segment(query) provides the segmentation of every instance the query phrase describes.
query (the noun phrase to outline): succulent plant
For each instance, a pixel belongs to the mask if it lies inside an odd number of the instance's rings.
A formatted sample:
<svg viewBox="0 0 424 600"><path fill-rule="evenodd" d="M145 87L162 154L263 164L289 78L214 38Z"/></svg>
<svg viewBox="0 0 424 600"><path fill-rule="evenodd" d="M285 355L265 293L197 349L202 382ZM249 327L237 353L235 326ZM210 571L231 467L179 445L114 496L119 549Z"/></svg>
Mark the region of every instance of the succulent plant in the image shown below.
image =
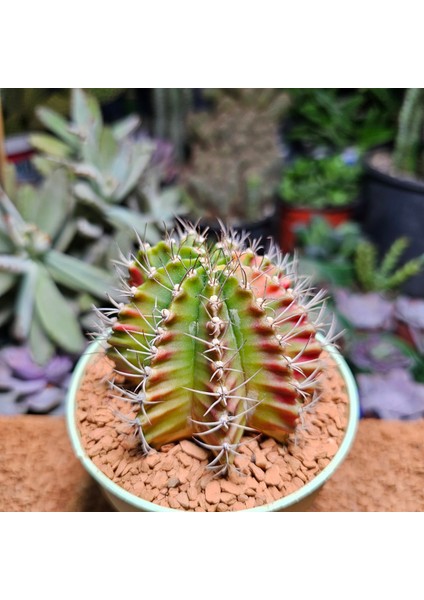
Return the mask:
<svg viewBox="0 0 424 600"><path fill-rule="evenodd" d="M410 243L406 237L402 237L395 240L378 265L377 260L377 248L372 242L364 240L359 243L356 249L354 262L356 277L360 288L365 292L396 292L402 284L412 277L420 272L424 266L424 254L408 261L401 266L397 266L402 255Z"/></svg>
<svg viewBox="0 0 424 600"><path fill-rule="evenodd" d="M46 134L35 134L31 136L32 145L45 155L35 159L37 165L42 172L49 172L57 163L66 166L75 177L74 192L78 200L93 209L99 219L113 228L124 230L132 237L134 230L145 231L147 236L151 241L159 239L156 225L171 222L177 207L177 197L166 193L150 196L148 192L150 188L142 181L143 177L150 180L153 176L158 177L157 166L153 161L156 146L155 142L146 136L134 136L141 122L137 116L131 116L110 126L104 125L99 102L94 97L78 89L73 89L71 101L71 122L67 122L63 117L46 108L39 108L37 114L44 125L54 133L56 137Z"/></svg>
<svg viewBox="0 0 424 600"><path fill-rule="evenodd" d="M106 272L65 253L76 231L76 225L73 218L74 200L68 189L65 173L61 170L55 170L40 187L25 185L14 189L13 184L9 185L14 204L0 187L0 213L2 217L0 224L0 295L2 299L1 324L13 321L11 331L13 338L19 341L28 340L32 353L40 362L44 362L52 355L55 345L71 353L80 351L85 344L73 299L76 293L87 292L98 298L106 298L105 293L113 287L113 278ZM68 290L67 296L61 289Z"/></svg>
<svg viewBox="0 0 424 600"><path fill-rule="evenodd" d="M19 414L27 412L36 413L48 413L53 411L57 412L64 400L69 376L75 361L69 355L55 355L42 367L33 360L30 350L25 346L11 346L3 349L0 353L0 414Z"/></svg>
<svg viewBox="0 0 424 600"><path fill-rule="evenodd" d="M129 275L121 291L130 301L116 304L115 310L101 313L107 329L108 355L114 362L116 374L126 379L123 386L111 385L122 392L125 398L140 406L135 424L145 451L172 441L192 437L215 455L209 467L224 474L232 463L244 432L256 431L282 441L293 431L317 388L317 378L323 364L320 358L323 345L316 337L316 332L323 329L323 292L313 293L305 280L297 276L289 256L283 257L276 248L271 255L258 256L256 243L248 244L246 238L223 230L220 242L208 243L207 234L187 225L154 246L141 242L137 255L126 264ZM324 343L328 343L332 335L330 327Z"/></svg>
<svg viewBox="0 0 424 600"><path fill-rule="evenodd" d="M376 415L381 418L390 419L416 419L424 416L424 385L415 382L410 372L401 368L395 368L387 373L381 374L360 374L357 378L359 387L361 407L364 414L369 415Z"/></svg>
<svg viewBox="0 0 424 600"><path fill-rule="evenodd" d="M220 218L229 225L235 226L245 222L261 219L271 211L283 163L283 153L279 137L278 122L287 105L287 96L278 89L228 89L210 91L216 104L210 113L197 113L190 116L188 124L191 135L191 155L190 162L183 176L183 182L190 208L194 215L201 216L213 222Z"/></svg>

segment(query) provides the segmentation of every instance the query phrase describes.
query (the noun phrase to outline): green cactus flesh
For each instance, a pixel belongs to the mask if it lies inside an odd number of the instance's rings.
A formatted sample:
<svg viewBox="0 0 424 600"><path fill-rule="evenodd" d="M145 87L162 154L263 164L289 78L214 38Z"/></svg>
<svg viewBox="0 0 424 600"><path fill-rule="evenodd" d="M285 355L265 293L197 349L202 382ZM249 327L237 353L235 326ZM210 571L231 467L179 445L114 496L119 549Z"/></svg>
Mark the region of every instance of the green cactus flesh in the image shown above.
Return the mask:
<svg viewBox="0 0 424 600"><path fill-rule="evenodd" d="M113 360L117 372L125 377L124 395L141 406L136 421L145 450L192 436L215 456L210 466L224 472L231 463L243 434L252 430L282 441L295 429L305 400L316 389L322 346L314 336L319 325L310 318L309 311L321 303L322 294L313 297L300 280L295 281L288 259L276 253L274 259L256 254L254 247L247 247L233 234L223 234L219 243L208 245L205 236L188 228L176 241L169 237L154 247L142 243L138 254L128 266L129 278L125 292L131 301L118 305L109 330L107 355Z"/></svg>

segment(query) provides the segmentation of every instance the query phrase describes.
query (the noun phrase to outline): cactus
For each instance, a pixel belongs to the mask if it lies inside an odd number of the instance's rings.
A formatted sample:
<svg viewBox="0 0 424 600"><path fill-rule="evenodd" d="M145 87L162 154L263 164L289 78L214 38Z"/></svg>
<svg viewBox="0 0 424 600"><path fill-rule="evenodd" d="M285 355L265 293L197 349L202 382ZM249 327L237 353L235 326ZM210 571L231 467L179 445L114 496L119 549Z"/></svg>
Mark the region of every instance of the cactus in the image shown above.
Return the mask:
<svg viewBox="0 0 424 600"><path fill-rule="evenodd" d="M182 179L188 203L192 214L214 222L218 217L232 227L251 220L258 220L271 213L283 163L283 151L279 134L279 123L288 103L286 94L277 89L242 89L209 90L208 95L215 101L211 113L198 112L190 115L188 121L191 140L191 157Z"/></svg>
<svg viewBox="0 0 424 600"><path fill-rule="evenodd" d="M324 292L312 293L307 280L296 275L293 261L275 249L268 255L258 256L258 243L247 244L247 237L223 230L219 243L208 243L206 231L201 232L188 224L152 247L142 241L137 255L125 263L129 274L122 291L130 300L126 303L117 303L114 310L100 313L107 329L107 354L114 363L116 374L124 378L124 385L110 384L129 401L140 406L135 422L144 452L173 441L192 437L215 456L209 466L218 473L225 473L232 464L244 432L256 431L284 442L297 424L318 386L318 376L322 368L321 352L324 345L316 337L316 332L323 328ZM325 344L332 335L328 330Z"/></svg>

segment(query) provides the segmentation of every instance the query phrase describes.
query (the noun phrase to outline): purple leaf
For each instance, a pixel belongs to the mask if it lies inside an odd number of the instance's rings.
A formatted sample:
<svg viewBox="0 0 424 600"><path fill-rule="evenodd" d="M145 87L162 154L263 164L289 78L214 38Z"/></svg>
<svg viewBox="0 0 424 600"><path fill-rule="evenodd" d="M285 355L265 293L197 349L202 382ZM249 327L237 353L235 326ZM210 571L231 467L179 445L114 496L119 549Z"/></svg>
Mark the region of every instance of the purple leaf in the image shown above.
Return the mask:
<svg viewBox="0 0 424 600"><path fill-rule="evenodd" d="M415 382L409 372L402 369L397 368L384 375L380 374L371 375L361 374L357 376L360 393L361 406L365 414L370 413L376 413L380 418L391 419L414 419L424 416L424 385Z"/></svg>
<svg viewBox="0 0 424 600"><path fill-rule="evenodd" d="M398 367L408 369L412 367L414 362L411 357L407 356L395 345L378 334L372 334L370 335L365 335L358 340L352 343L349 350L349 358L358 368L383 373L387 372Z"/></svg>
<svg viewBox="0 0 424 600"><path fill-rule="evenodd" d="M47 387L42 391L28 398L27 406L29 411L37 413L47 413L49 412L61 404L64 396L64 392L60 389L56 387Z"/></svg>
<svg viewBox="0 0 424 600"><path fill-rule="evenodd" d="M28 348L16 346L14 347L7 347L1 351L0 355L3 360L13 371L17 376L23 379L30 380L41 378L44 376L44 372L43 368L35 363L32 359Z"/></svg>
<svg viewBox="0 0 424 600"><path fill-rule="evenodd" d="M66 356L55 356L46 366L44 370L45 377L49 382L54 383L58 385L62 385L64 379L68 374L71 370L73 366L73 362L70 357Z"/></svg>
<svg viewBox="0 0 424 600"><path fill-rule="evenodd" d="M335 291L335 298L338 311L354 326L363 330L387 330L392 327L394 310L393 303L387 300L377 293L359 294L355 294L351 293L346 290L341 289Z"/></svg>

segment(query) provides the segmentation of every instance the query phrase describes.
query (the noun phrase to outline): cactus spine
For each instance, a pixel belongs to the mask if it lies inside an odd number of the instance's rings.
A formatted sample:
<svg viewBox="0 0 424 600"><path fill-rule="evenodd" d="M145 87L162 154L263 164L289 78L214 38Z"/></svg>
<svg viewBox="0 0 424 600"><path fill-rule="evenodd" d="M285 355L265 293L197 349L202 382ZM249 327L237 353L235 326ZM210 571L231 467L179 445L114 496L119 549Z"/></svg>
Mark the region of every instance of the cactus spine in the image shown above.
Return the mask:
<svg viewBox="0 0 424 600"><path fill-rule="evenodd" d="M104 317L109 329L107 354L114 362L117 373L125 376L125 384L120 389L129 401L139 403L140 409L135 421L145 450L192 436L215 456L209 466L224 474L232 463L243 433L251 431L265 434L282 442L295 430L306 399L314 394L322 365L320 358L322 346L314 335L321 326L322 309L313 320L309 314L322 304L324 294L313 295L306 281L296 277L293 263L275 250L272 255L258 256L256 244L246 245L244 238L223 230L219 243L208 245L205 232L201 233L187 225L174 238L170 236L153 247L141 242L138 254L126 263L129 273L123 292L130 297L128 303L116 304L115 316Z"/></svg>

